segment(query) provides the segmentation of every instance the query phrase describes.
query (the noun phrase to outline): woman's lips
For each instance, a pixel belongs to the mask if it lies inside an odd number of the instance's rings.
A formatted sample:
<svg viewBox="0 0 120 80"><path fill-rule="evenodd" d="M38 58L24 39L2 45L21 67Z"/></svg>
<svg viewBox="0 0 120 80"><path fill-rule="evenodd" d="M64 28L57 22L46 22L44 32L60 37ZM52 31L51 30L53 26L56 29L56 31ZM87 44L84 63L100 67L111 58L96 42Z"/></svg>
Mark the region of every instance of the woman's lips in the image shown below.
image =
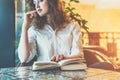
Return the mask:
<svg viewBox="0 0 120 80"><path fill-rule="evenodd" d="M41 12L43 10L41 9L37 9L38 12Z"/></svg>

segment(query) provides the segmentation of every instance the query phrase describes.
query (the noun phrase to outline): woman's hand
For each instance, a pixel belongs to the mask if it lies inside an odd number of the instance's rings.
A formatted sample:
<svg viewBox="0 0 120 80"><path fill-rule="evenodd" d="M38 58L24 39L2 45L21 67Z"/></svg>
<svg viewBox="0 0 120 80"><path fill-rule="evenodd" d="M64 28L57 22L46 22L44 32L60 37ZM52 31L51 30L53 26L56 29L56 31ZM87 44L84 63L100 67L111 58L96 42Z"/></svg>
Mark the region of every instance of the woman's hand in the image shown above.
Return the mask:
<svg viewBox="0 0 120 80"><path fill-rule="evenodd" d="M60 61L64 59L68 59L79 58L83 58L83 57L82 53L81 55L77 55L69 56L59 55L55 55L51 57L51 61L59 62Z"/></svg>
<svg viewBox="0 0 120 80"><path fill-rule="evenodd" d="M36 10L32 11L30 11L26 13L25 14L23 23L24 27L27 27L28 29L28 27L32 22L34 17L36 17Z"/></svg>
<svg viewBox="0 0 120 80"><path fill-rule="evenodd" d="M55 55L53 56L52 56L51 60L57 62L63 60L65 58L64 55Z"/></svg>

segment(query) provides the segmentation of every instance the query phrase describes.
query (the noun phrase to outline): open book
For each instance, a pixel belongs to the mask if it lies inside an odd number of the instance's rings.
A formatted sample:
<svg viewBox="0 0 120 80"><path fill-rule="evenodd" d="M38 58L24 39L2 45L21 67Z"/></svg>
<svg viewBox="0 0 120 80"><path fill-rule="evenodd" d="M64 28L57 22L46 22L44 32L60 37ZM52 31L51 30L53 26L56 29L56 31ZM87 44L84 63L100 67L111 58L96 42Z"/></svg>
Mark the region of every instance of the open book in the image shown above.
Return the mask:
<svg viewBox="0 0 120 80"><path fill-rule="evenodd" d="M62 70L84 70L88 67L87 66L85 62L84 64L85 60L84 58L77 58L75 59L68 59L62 60L58 62L51 61L47 62L40 61L36 61L33 63L32 70L40 70L49 69L60 68Z"/></svg>

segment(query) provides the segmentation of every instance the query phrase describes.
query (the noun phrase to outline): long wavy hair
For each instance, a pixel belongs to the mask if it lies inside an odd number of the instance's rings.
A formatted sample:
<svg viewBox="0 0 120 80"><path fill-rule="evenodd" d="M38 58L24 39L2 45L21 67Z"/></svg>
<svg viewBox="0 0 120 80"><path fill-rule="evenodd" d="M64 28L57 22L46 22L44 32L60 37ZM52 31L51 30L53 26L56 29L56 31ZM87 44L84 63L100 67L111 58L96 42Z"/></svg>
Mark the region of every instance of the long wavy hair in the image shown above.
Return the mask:
<svg viewBox="0 0 120 80"><path fill-rule="evenodd" d="M49 10L48 8L48 14L50 17L49 16L50 19L49 20L51 21L52 25L59 28L64 27L64 25L63 27L64 23L69 23L71 20L70 19L64 11L63 8L65 6L63 6L61 1L59 0L47 0L48 2L48 6ZM47 24L47 17L46 16L42 16L42 17L37 14L37 17L35 17L32 23L35 27L40 29L44 27L45 24ZM35 5L33 4L33 0L27 0L26 3L28 12L30 10L35 10Z"/></svg>

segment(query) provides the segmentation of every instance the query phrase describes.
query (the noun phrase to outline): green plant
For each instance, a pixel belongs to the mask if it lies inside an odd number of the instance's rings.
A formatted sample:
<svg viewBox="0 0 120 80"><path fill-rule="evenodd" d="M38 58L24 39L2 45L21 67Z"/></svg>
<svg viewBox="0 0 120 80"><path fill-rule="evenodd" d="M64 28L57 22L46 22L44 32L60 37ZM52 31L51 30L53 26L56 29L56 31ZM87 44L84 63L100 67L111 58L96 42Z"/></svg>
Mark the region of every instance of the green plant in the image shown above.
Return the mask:
<svg viewBox="0 0 120 80"><path fill-rule="evenodd" d="M79 22L77 23L81 26L82 32L83 37L84 36L84 32L88 32L88 28L89 29L86 25L86 23L89 22L84 19L82 19L81 15L78 13L73 12L75 11L75 8L72 6L70 5L73 3L80 3L80 1L78 0L67 0L67 3L66 0L63 0L63 4L65 5L65 9L66 13L70 16L72 20Z"/></svg>

